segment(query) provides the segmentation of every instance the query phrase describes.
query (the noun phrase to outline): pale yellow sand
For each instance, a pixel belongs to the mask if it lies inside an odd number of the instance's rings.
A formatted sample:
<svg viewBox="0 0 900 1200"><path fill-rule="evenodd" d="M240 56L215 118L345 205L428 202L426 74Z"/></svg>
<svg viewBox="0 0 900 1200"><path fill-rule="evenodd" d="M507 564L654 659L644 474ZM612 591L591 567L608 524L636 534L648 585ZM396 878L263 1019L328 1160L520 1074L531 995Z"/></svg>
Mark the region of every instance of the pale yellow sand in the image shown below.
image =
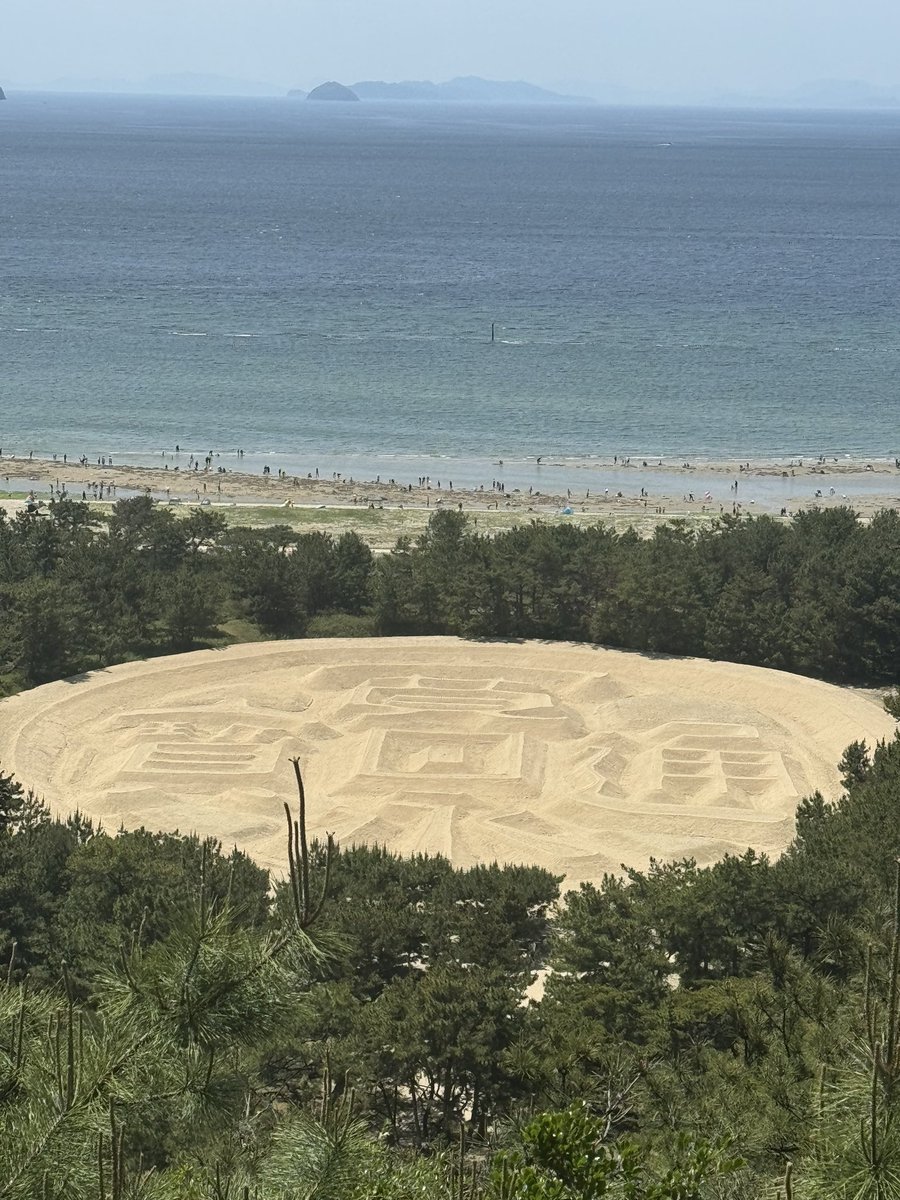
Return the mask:
<svg viewBox="0 0 900 1200"><path fill-rule="evenodd" d="M895 723L870 700L837 687L778 672L724 663L667 659L566 644L473 644L450 638L312 640L244 645L114 667L79 682L58 682L0 703L0 762L64 813L78 807L112 831L122 825L197 832L242 846L262 864L281 870L286 862L282 800L295 798L290 756L304 762L313 835L333 831L342 842L373 841L403 852L440 851L460 864L494 860L537 863L566 876L569 885L656 858L694 857L703 863L749 847L777 855L792 836L796 801L818 788L832 798L840 789L835 766L848 742L893 737Z"/></svg>
<svg viewBox="0 0 900 1200"><path fill-rule="evenodd" d="M165 470L155 466L89 466L7 456L0 463L0 480L5 490L26 492L34 485L54 483L64 487L71 499L79 500L83 490L91 501L91 483L114 484L121 494L144 491L188 505L237 505L243 521L253 523L253 506L290 506L369 511L369 505L430 513L439 507L458 508L481 516L486 511L540 515L557 513L570 503L575 515L594 514L609 520L626 518L657 524L675 518L695 518L733 512L732 480L738 479L743 513L778 513L785 503L790 513L809 508L830 508L850 504L865 520L885 508L900 509L900 473L892 463L843 460L822 465L806 459L803 466L771 461L755 463L745 475L734 462L706 462L685 468L669 461L658 467L654 460L603 465L617 472L606 496L596 478L588 499L577 481L586 470L570 464L572 496L549 483L533 495L525 487L494 495L490 488L490 467L486 467L485 489L414 487L411 492L400 483L322 479L303 476L262 476L229 466L225 476L212 471ZM779 490L753 497L757 481L789 475L795 483L789 500ZM660 484L659 475L678 477L678 486ZM708 486L714 499L707 503L703 497ZM547 466L566 466L548 459Z"/></svg>

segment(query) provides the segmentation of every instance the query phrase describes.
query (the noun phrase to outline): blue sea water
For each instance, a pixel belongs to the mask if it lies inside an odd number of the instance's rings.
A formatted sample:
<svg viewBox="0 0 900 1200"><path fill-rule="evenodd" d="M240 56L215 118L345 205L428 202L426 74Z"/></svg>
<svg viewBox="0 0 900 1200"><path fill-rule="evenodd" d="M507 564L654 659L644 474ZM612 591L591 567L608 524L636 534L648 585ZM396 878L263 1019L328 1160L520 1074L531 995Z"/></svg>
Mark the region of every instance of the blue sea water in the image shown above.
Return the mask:
<svg viewBox="0 0 900 1200"><path fill-rule="evenodd" d="M900 448L900 113L830 113L316 104L294 101L12 94L0 110L0 449L145 460L176 444L198 450L244 448L251 463L272 455L295 463L399 472L398 464L445 462L447 474L470 474L474 464L549 456L575 465L615 453L697 459L828 453L892 458Z"/></svg>

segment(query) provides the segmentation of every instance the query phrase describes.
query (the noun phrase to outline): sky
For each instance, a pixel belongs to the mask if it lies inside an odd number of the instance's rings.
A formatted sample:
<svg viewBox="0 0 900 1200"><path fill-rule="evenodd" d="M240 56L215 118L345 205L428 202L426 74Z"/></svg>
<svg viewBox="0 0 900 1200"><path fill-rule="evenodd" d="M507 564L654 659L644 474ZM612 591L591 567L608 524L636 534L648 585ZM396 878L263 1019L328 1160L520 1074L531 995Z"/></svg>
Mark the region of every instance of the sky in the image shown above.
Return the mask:
<svg viewBox="0 0 900 1200"><path fill-rule="evenodd" d="M895 0L368 0L5 0L0 26L0 83L47 87L61 80L140 81L152 76L190 72L264 82L279 88L313 86L329 78L348 83L363 79L443 79L471 74L493 79L523 79L549 87L620 88L671 95L724 92L778 93L817 79L861 80L879 86L900 85L900 4Z"/></svg>

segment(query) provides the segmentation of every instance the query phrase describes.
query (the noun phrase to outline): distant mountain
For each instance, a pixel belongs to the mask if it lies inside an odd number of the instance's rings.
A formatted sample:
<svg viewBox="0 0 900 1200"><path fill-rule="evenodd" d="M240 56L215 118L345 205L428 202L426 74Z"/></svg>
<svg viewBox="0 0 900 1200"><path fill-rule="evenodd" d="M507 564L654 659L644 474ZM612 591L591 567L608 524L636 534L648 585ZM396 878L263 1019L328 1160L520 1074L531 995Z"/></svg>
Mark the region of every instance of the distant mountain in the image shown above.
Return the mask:
<svg viewBox="0 0 900 1200"><path fill-rule="evenodd" d="M521 81L494 81L476 77L458 77L442 83L420 80L393 82L367 80L354 84L352 90L360 100L425 101L446 102L465 101L486 104L557 104L572 103L662 107L677 106L770 108L775 109L839 109L855 111L900 109L900 85L880 85L853 79L824 79L809 81L779 92L692 89L656 90L618 85L607 82L559 78L556 91ZM14 92L29 91L198 96L283 97L287 88L264 82L210 74L185 72L156 75L143 79L69 77L38 81L7 78L7 86ZM307 92L296 89L287 94L303 100Z"/></svg>
<svg viewBox="0 0 900 1200"><path fill-rule="evenodd" d="M353 90L335 81L328 81L311 90L306 97L307 100L317 101L358 102L360 98Z"/></svg>
<svg viewBox="0 0 900 1200"><path fill-rule="evenodd" d="M439 85L426 81L408 81L392 83L377 81L363 81L354 84L353 89L362 100L411 100L415 101L428 100L436 101L442 99Z"/></svg>
<svg viewBox="0 0 900 1200"><path fill-rule="evenodd" d="M4 91L3 90L1 86L0 89L0 100L4 100L6 99Z"/></svg>
<svg viewBox="0 0 900 1200"><path fill-rule="evenodd" d="M379 81L362 81L354 84L353 89L361 100L459 101L466 102L521 104L562 103L591 103L587 98L556 93L523 81L493 81L471 76L458 77L444 83L436 83L429 81L406 81L394 83Z"/></svg>
<svg viewBox="0 0 900 1200"><path fill-rule="evenodd" d="M185 72L152 76L135 85L135 90L155 94L225 96L275 96L281 94L281 89L266 83L232 78L223 76Z"/></svg>

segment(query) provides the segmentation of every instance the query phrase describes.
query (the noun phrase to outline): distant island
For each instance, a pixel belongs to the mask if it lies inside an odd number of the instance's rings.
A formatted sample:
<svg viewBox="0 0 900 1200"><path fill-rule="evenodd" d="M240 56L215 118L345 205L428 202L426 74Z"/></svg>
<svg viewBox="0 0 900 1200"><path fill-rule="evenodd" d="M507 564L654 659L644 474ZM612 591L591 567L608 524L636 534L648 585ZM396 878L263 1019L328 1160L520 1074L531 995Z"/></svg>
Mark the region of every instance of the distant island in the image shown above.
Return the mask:
<svg viewBox="0 0 900 1200"><path fill-rule="evenodd" d="M853 111L900 109L900 84L879 84L857 79L812 79L779 91L724 90L707 86L668 88L651 84L625 85L599 79L576 79L558 84L560 92L522 81L496 81L468 75L439 83L426 80L363 80L349 87L361 101L458 102L485 104L573 104L638 107L696 106L694 107L809 110L831 109ZM288 80L269 82L193 72L158 74L137 79L68 76L40 80L8 79L15 93L33 91L138 95L221 96L306 99L308 89L288 88Z"/></svg>
<svg viewBox="0 0 900 1200"><path fill-rule="evenodd" d="M328 81L310 91L306 96L306 100L319 101L358 102L360 98L353 90L335 81Z"/></svg>
<svg viewBox="0 0 900 1200"><path fill-rule="evenodd" d="M353 89L361 99L470 102L493 103L587 103L584 97L560 94L524 81L493 81L474 76L455 78L443 83L435 83L428 81L406 81L395 83L376 81L362 81L354 84Z"/></svg>
<svg viewBox="0 0 900 1200"><path fill-rule="evenodd" d="M4 100L6 99L4 91L3 90L1 86L0 89L0 100Z"/></svg>
<svg viewBox="0 0 900 1200"><path fill-rule="evenodd" d="M523 81L492 81L473 76L455 78L443 83L427 81L404 81L400 82L362 81L347 87L331 80L307 93L297 88L288 92L288 97L329 100L382 100L428 102L465 102L518 104L573 103L594 103L589 98L560 94Z"/></svg>

